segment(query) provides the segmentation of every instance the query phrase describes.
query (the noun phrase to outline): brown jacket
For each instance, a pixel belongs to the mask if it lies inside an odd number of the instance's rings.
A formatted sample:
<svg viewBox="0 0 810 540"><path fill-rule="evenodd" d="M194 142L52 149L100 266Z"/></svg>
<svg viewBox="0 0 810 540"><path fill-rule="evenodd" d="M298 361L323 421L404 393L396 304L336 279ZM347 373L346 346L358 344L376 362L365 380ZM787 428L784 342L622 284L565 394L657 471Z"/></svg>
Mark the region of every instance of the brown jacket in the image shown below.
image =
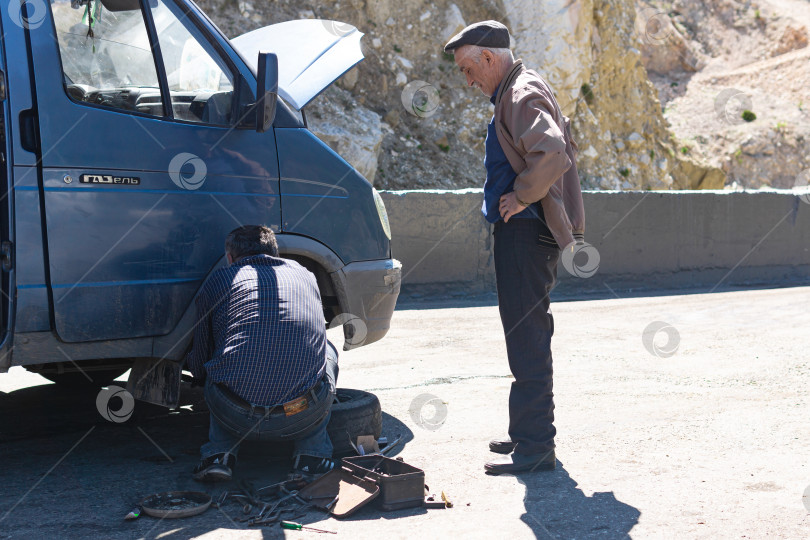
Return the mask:
<svg viewBox="0 0 810 540"><path fill-rule="evenodd" d="M517 60L501 83L495 102L494 118L498 140L507 158L517 175L514 190L519 200L528 203L541 201L547 225L561 249L578 239L583 241L585 221L584 209L576 164L577 146L571 136L569 119L563 115L549 86L535 71L526 69L521 60Z"/></svg>

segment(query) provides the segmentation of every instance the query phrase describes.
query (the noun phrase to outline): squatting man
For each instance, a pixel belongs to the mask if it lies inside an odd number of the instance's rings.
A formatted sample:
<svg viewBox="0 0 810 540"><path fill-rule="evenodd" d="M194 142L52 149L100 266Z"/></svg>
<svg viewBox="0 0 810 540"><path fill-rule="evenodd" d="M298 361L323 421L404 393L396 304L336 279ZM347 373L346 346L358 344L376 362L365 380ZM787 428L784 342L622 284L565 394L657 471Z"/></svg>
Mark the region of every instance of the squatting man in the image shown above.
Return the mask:
<svg viewBox="0 0 810 540"><path fill-rule="evenodd" d="M321 475L333 468L333 447L327 432L338 372L338 352L326 338L326 330L320 295L314 275L298 263L280 257L274 233L266 226L249 225L235 229L226 237L225 248L228 266L219 269L206 280L196 300L197 320L192 348L186 360L186 367L198 381L204 380L204 396L210 411L209 441L201 447L201 461L194 471L194 478L201 481L226 481L232 478L240 443L245 440L271 442L294 441L293 471L309 476Z"/></svg>

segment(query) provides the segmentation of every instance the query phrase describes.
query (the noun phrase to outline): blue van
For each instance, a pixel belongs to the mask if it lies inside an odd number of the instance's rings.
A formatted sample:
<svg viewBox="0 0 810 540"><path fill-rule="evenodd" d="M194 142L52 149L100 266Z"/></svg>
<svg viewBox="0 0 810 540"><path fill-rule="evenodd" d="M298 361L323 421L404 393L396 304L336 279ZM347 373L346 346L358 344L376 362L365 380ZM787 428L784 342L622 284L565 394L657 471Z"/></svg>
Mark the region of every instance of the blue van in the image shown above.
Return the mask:
<svg viewBox="0 0 810 540"><path fill-rule="evenodd" d="M0 207L2 266L0 373L18 364L58 382L78 381L90 374L108 380L134 366L144 370L163 362L178 365L190 345L195 318L194 297L204 280L224 262L224 238L229 231L243 224L266 224L276 232L282 255L297 260L314 273L320 288L326 322L344 325L344 350L374 342L386 335L401 283L401 264L391 257L389 221L381 198L367 180L307 129L304 107L325 88L361 60L360 31L346 24L317 20L294 21L266 27L230 41L191 0L13 0L0 14L2 41L0 88L3 198Z"/></svg>

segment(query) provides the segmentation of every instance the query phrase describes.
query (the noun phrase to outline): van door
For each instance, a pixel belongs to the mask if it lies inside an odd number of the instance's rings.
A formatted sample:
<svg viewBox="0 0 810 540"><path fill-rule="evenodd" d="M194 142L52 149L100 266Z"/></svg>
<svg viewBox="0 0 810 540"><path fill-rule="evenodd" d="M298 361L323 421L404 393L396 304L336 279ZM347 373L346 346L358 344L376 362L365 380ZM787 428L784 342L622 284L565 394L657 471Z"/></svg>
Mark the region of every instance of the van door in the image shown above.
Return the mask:
<svg viewBox="0 0 810 540"><path fill-rule="evenodd" d="M274 132L257 133L254 127L239 125L247 104L255 98L255 84L245 66L212 35L211 29L190 6L167 0L84 0L51 0L44 25L29 29L41 143L42 193L44 198L49 282L56 331L63 341L75 342L162 335L172 331L204 279L223 256L225 234L241 225L253 223L278 227L280 220L278 168Z"/></svg>
<svg viewBox="0 0 810 540"><path fill-rule="evenodd" d="M4 44L0 42L0 189L2 193L0 200L0 263L1 267L0 274L0 369L8 364L5 360L11 345L10 339L13 313L13 303L11 293L11 288L13 273L13 242L10 218L12 200L10 179L12 175L11 171L10 148L8 144L10 136L9 110L6 87L6 74Z"/></svg>

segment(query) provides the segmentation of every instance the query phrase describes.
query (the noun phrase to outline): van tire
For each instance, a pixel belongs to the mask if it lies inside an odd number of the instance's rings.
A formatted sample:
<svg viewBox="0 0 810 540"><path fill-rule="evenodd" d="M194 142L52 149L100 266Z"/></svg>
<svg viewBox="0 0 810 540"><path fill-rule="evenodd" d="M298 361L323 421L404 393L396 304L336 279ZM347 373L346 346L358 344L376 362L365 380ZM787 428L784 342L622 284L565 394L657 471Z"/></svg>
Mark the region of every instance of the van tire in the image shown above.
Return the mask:
<svg viewBox="0 0 810 540"><path fill-rule="evenodd" d="M359 390L341 388L337 388L335 400L331 408L331 417L327 429L328 433L333 445L333 452L335 456L355 454L355 450L352 444L356 442L357 437L363 435L373 435L376 439L380 437L382 430L382 412L378 397L371 393Z"/></svg>

